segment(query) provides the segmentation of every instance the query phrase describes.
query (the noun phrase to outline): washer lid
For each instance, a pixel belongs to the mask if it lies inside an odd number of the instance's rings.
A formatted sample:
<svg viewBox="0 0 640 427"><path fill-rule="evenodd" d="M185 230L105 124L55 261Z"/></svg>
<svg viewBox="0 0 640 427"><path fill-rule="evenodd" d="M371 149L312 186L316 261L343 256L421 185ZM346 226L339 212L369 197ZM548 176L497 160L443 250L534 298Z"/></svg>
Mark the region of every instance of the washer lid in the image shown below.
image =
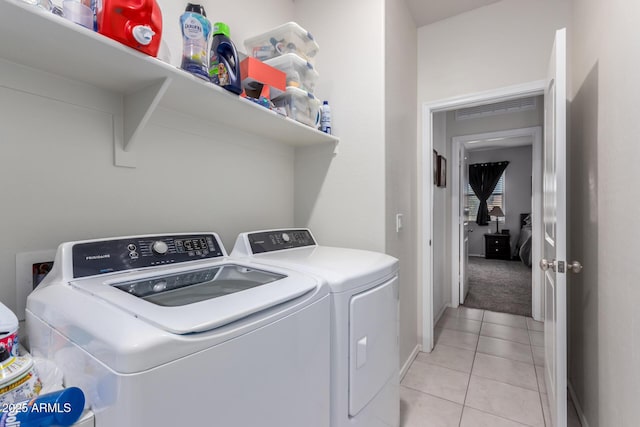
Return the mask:
<svg viewBox="0 0 640 427"><path fill-rule="evenodd" d="M333 293L343 292L376 282L396 274L398 269L398 260L391 256L381 253L363 250L322 246L312 246L258 254L250 257L251 261L273 265L278 265L316 275L326 279Z"/></svg>
<svg viewBox="0 0 640 427"><path fill-rule="evenodd" d="M109 281L102 281L99 277L72 281L71 286L86 292L169 332L180 334L186 334L211 330L298 297L316 288L319 284L311 278L292 272L285 274L229 263L222 263L204 266L197 269L179 269L153 274L128 274Z"/></svg>

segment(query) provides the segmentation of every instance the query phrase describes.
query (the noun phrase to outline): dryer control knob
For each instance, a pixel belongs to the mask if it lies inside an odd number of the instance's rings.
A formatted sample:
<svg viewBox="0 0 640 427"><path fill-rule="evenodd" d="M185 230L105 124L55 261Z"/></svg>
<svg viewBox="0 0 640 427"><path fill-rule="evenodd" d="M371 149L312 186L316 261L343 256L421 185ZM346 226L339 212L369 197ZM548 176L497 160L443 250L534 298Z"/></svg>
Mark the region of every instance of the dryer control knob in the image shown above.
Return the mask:
<svg viewBox="0 0 640 427"><path fill-rule="evenodd" d="M153 252L159 255L165 255L168 251L168 245L163 241L156 241L152 244L152 248Z"/></svg>
<svg viewBox="0 0 640 427"><path fill-rule="evenodd" d="M290 237L287 233L283 233L281 237L284 242L288 242L290 241Z"/></svg>

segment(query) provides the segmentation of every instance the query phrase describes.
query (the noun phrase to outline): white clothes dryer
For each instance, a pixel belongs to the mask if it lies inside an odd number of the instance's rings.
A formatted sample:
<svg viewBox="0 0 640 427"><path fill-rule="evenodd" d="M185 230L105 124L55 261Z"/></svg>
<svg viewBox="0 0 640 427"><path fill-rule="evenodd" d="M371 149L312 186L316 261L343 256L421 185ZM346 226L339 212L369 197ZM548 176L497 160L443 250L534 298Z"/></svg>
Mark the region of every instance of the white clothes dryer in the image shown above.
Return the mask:
<svg viewBox="0 0 640 427"><path fill-rule="evenodd" d="M231 256L271 267L284 267L315 275L326 280L330 287L331 301L331 427L399 427L399 409L398 260L385 254L361 250L319 246L309 229L282 229L242 233L238 237Z"/></svg>
<svg viewBox="0 0 640 427"><path fill-rule="evenodd" d="M230 259L216 233L185 234L126 237L65 243L59 246L52 271L27 299L26 322L31 354L55 361L63 371L66 385L79 386L86 394L88 406L95 412L95 427L247 426L280 427L329 426L330 362L329 346L330 302L327 285L314 277L280 267Z"/></svg>

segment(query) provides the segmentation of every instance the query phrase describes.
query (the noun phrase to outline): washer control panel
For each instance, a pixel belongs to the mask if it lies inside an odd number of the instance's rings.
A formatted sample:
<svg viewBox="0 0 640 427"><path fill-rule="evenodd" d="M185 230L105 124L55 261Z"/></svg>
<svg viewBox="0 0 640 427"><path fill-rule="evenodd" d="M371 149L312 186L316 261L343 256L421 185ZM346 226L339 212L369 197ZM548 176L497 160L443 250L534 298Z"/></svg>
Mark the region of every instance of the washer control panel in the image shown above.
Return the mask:
<svg viewBox="0 0 640 427"><path fill-rule="evenodd" d="M253 233L248 235L248 240L253 254L263 253L295 248L310 246L315 246L316 244L309 230L305 229L291 229L289 230L276 230Z"/></svg>
<svg viewBox="0 0 640 427"><path fill-rule="evenodd" d="M73 272L74 278L90 276L120 271L168 264L172 264L202 259L222 257L224 252L215 235L211 234L198 234L186 235L164 235L124 238L82 243L75 244L72 251L73 261Z"/></svg>

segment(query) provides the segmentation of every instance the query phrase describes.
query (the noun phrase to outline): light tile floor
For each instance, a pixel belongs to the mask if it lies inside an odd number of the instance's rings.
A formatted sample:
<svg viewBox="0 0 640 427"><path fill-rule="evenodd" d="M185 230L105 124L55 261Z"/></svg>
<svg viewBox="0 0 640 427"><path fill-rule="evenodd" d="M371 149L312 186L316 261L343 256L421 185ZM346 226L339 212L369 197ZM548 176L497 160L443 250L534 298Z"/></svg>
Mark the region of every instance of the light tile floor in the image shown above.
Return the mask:
<svg viewBox="0 0 640 427"><path fill-rule="evenodd" d="M461 307L454 309L449 307L436 326L434 350L430 353L419 353L401 383L401 427L539 427L550 426L544 383L543 324L532 319L514 315ZM568 427L579 427L580 423L571 401L568 401Z"/></svg>

